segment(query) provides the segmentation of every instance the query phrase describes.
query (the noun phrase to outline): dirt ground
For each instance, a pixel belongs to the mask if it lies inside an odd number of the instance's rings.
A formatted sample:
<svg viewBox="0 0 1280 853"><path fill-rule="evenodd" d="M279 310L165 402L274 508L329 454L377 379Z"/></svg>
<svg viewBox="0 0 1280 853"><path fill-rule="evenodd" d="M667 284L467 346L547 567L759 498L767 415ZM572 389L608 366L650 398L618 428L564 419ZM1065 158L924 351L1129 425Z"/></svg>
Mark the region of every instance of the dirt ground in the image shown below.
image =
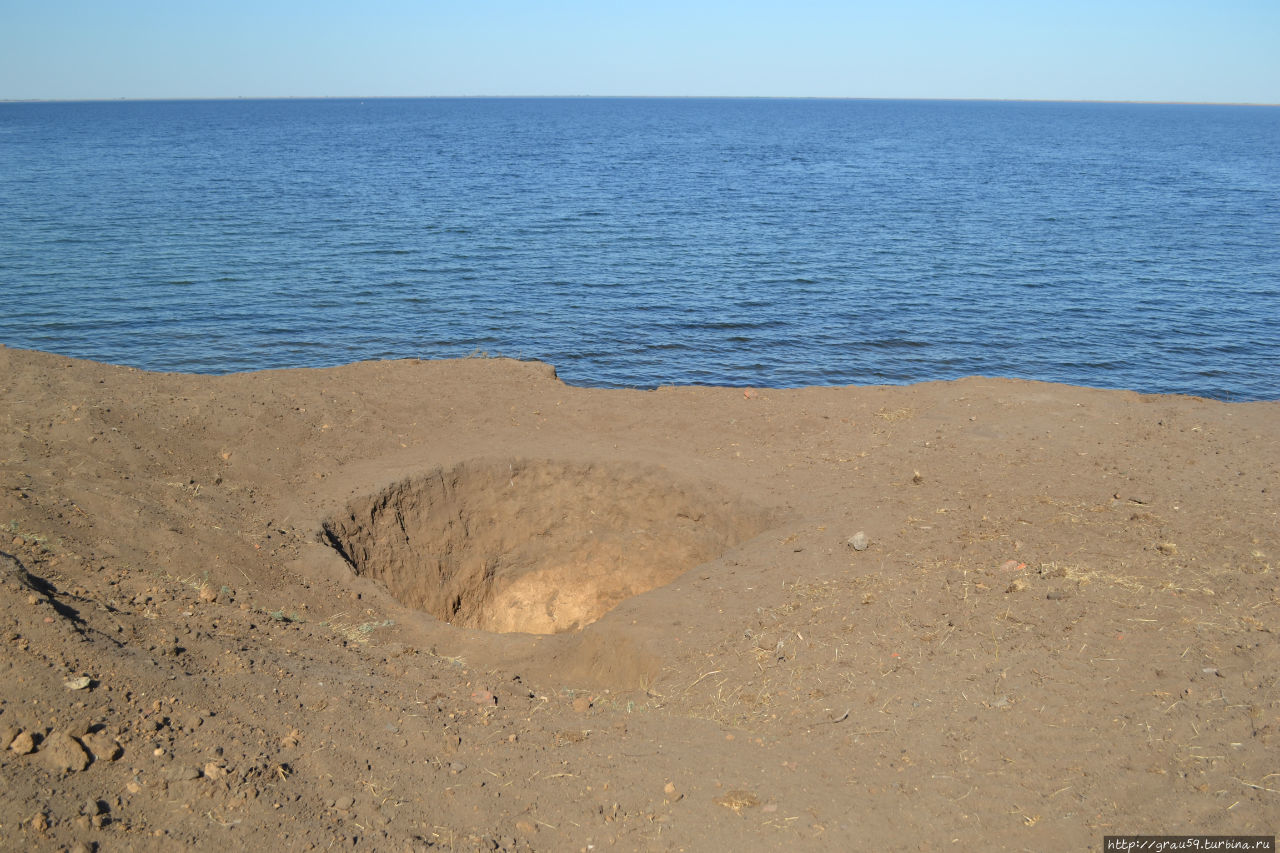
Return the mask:
<svg viewBox="0 0 1280 853"><path fill-rule="evenodd" d="M1099 850L1108 833L1275 834L1280 827L1280 592L1280 402L1235 404L982 377L905 387L609 390L569 388L546 365L498 359L381 362L217 377L158 374L0 347L0 848L18 850Z"/></svg>

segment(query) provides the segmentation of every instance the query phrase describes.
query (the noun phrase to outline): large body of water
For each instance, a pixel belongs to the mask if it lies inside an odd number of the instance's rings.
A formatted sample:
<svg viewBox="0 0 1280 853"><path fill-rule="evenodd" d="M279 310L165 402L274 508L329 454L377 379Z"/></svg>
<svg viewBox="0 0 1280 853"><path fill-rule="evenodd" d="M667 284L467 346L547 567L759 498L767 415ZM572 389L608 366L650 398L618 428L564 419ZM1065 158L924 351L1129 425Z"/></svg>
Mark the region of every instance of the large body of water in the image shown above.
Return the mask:
<svg viewBox="0 0 1280 853"><path fill-rule="evenodd" d="M0 343L159 370L203 372L337 364L359 359L487 354L546 360L571 384L650 387L665 383L781 386L901 383L984 374L1235 399L1280 399L1280 108L1042 103L689 99L427 99L0 104Z"/></svg>

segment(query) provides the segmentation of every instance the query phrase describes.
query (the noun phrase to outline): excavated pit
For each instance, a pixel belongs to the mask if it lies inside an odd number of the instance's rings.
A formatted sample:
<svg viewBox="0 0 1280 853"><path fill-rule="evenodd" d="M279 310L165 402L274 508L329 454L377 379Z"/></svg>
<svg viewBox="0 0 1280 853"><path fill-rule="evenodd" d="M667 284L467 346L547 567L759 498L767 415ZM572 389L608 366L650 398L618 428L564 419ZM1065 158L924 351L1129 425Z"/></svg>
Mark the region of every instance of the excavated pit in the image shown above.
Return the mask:
<svg viewBox="0 0 1280 853"><path fill-rule="evenodd" d="M517 460L500 462L472 462L401 481L372 496L352 501L345 512L324 522L325 539L345 558L356 574L379 580L397 600L452 624L494 632L556 633L581 629L628 598L669 583L694 566L705 563L764 530L770 522L766 513L709 488L679 483L661 470L628 466Z"/></svg>

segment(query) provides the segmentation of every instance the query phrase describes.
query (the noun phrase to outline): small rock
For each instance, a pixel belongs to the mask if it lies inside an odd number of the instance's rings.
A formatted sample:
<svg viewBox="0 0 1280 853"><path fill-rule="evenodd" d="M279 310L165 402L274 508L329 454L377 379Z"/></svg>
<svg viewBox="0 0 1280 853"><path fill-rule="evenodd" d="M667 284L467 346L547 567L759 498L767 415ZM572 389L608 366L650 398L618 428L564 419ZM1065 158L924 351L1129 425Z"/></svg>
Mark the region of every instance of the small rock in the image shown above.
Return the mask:
<svg viewBox="0 0 1280 853"><path fill-rule="evenodd" d="M48 816L42 812L36 815L30 822L32 829L39 833L44 833L49 827L49 823Z"/></svg>
<svg viewBox="0 0 1280 853"><path fill-rule="evenodd" d="M518 834L525 836L531 836L537 832L537 825L530 821L523 820L515 822L515 828Z"/></svg>
<svg viewBox="0 0 1280 853"><path fill-rule="evenodd" d="M916 485L919 485L923 483L924 479L921 473L918 470L913 472L912 483Z"/></svg>
<svg viewBox="0 0 1280 853"><path fill-rule="evenodd" d="M333 805L334 808L341 811L348 811L354 806L354 798L348 795L343 795L335 799Z"/></svg>
<svg viewBox="0 0 1280 853"><path fill-rule="evenodd" d="M498 700L496 696L488 690L482 688L478 688L471 693L471 700L477 704L486 706L491 705L496 705Z"/></svg>
<svg viewBox="0 0 1280 853"><path fill-rule="evenodd" d="M1027 589L1027 582L1022 578L1015 578L1008 586L1005 591L1007 593L1014 593Z"/></svg>
<svg viewBox="0 0 1280 853"><path fill-rule="evenodd" d="M857 551L862 551L867 549L870 543L868 536L863 531L859 531L846 541L847 545Z"/></svg>
<svg viewBox="0 0 1280 853"><path fill-rule="evenodd" d="M89 754L81 743L65 731L59 731L50 735L40 752L47 762L58 772L78 772L87 768L91 760Z"/></svg>
<svg viewBox="0 0 1280 853"><path fill-rule="evenodd" d="M218 763L214 762L207 762L203 768L204 777L213 780L220 778L226 774L226 769Z"/></svg>
<svg viewBox="0 0 1280 853"><path fill-rule="evenodd" d="M467 765L461 762L455 761L450 763L449 769L452 774L459 774L467 769Z"/></svg>
<svg viewBox="0 0 1280 853"><path fill-rule="evenodd" d="M82 738L82 742L92 754L95 760L113 761L119 758L123 750L118 742L104 730L91 733Z"/></svg>
<svg viewBox="0 0 1280 853"><path fill-rule="evenodd" d="M1159 552L1167 556L1173 556L1177 554L1178 550L1176 543L1166 542L1157 545L1156 547Z"/></svg>
<svg viewBox="0 0 1280 853"><path fill-rule="evenodd" d="M1067 592L1061 589L1051 589L1046 594L1046 599L1051 600L1065 600L1068 596Z"/></svg>
<svg viewBox="0 0 1280 853"><path fill-rule="evenodd" d="M88 688L92 683L91 677L83 676L64 682L64 687L70 690L82 690Z"/></svg>

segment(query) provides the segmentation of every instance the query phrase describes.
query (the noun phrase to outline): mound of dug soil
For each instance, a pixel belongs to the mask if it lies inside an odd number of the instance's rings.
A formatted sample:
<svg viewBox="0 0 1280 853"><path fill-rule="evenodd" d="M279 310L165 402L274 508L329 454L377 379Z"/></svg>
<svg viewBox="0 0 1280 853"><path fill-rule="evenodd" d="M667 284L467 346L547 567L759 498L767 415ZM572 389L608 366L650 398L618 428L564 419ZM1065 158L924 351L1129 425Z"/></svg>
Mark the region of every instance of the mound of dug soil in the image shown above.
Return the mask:
<svg viewBox="0 0 1280 853"><path fill-rule="evenodd" d="M1274 834L1280 823L1280 592L1280 403L1235 404L983 378L889 388L589 390L564 386L548 366L504 360L404 361L214 377L155 374L0 347L0 848L28 850L903 850L1098 850L1110 834Z"/></svg>

